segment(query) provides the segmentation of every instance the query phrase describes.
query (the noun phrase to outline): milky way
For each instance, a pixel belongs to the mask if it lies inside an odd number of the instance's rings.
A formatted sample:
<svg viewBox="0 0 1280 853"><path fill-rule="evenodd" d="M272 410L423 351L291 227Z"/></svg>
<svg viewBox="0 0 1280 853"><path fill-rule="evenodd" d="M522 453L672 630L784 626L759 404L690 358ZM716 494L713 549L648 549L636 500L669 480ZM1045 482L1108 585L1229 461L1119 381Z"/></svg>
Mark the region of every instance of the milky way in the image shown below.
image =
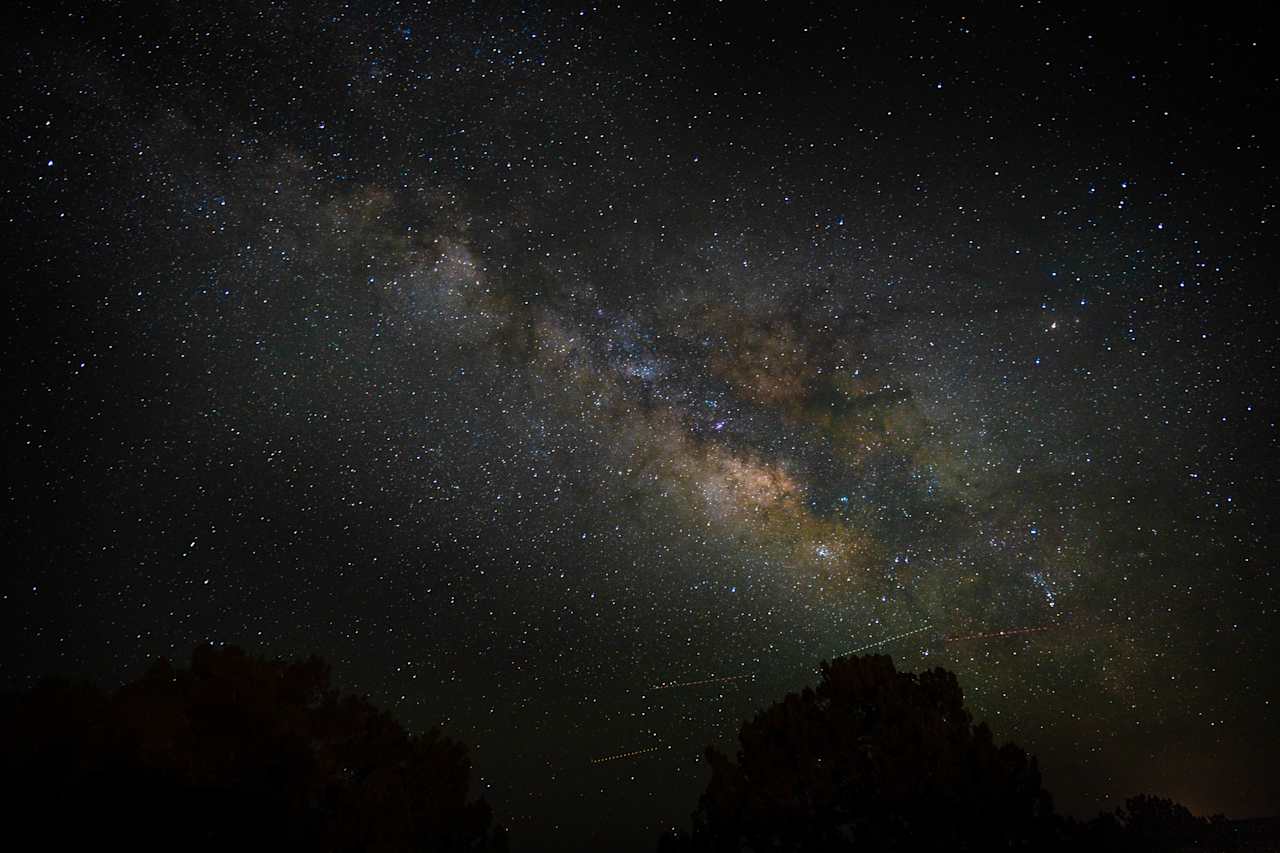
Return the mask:
<svg viewBox="0 0 1280 853"><path fill-rule="evenodd" d="M569 849L593 839L641 850L691 811L702 783L701 747L729 741L743 715L813 680L817 661L854 649L890 653L904 670L940 665L956 671L975 715L1039 755L1060 806L1087 813L1144 790L1232 816L1280 811L1270 727L1277 725L1275 523L1275 177L1270 158L1277 75L1250 22L1189 23L1163 12L1094 20L1039 10L976 18L922 10L853 15L578 9L215 4L69 13L33 8L9 47L6 209L11 253L7 536L16 559L3 584L7 684L58 671L118 684L159 653L182 658L197 641L229 642L269 656L324 655L340 679L417 728L438 725L472 745L481 785L520 849Z"/></svg>

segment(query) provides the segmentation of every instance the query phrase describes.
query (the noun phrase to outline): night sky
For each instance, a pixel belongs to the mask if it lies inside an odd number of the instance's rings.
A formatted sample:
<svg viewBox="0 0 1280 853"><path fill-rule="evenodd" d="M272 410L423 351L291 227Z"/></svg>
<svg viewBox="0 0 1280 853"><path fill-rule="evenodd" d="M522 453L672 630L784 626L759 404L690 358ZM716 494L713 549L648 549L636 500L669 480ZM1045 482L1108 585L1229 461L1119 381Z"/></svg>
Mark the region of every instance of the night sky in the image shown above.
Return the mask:
<svg viewBox="0 0 1280 853"><path fill-rule="evenodd" d="M234 643L257 655L326 657L341 685L366 694L416 731L436 725L471 745L479 786L520 849L652 849L660 830L686 822L705 780L702 747L731 744L741 718L815 679L816 662L854 650L887 653L906 671L941 666L956 671L975 716L1037 755L1060 810L1087 816L1143 791L1234 817L1280 813L1280 578L1277 566L1277 214L1275 33L1250 12L1206 20L1156 8L1058 12L1038 4L828 11L788 3L595 6L220 3L33 5L5 37L6 457L0 682L19 688L50 672L121 684L159 654L185 661L197 642Z"/></svg>

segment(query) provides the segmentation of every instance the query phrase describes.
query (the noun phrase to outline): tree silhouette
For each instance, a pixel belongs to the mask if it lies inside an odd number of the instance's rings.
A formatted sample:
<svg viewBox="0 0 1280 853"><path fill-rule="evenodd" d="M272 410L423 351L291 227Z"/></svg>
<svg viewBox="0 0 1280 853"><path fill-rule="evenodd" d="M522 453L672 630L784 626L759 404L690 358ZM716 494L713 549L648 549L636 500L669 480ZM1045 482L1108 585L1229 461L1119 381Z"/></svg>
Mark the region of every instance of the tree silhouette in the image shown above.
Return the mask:
<svg viewBox="0 0 1280 853"><path fill-rule="evenodd" d="M1126 799L1123 807L1112 813L1103 813L1080 828L1081 848L1100 853L1169 853L1187 850L1229 850L1237 847L1236 829L1222 814L1207 818L1193 815L1185 806L1170 799L1143 794Z"/></svg>
<svg viewBox="0 0 1280 853"><path fill-rule="evenodd" d="M79 845L171 850L284 849L392 851L505 851L505 833L494 827L487 803L467 800L471 765L465 747L435 731L415 737L366 700L331 689L329 667L317 657L293 663L255 659L236 648L203 647L194 650L190 669L181 669L160 658L142 678L109 695L83 683L45 682L27 694L6 696L0 710L0 756L6 769L3 802L41 848L70 849Z"/></svg>
<svg viewBox="0 0 1280 853"><path fill-rule="evenodd" d="M1050 850L1063 844L1064 824L1055 817L1034 759L1012 743L997 747L986 724L974 726L955 676L940 668L917 675L897 672L888 656L864 656L822 662L819 687L788 696L741 726L736 763L711 747L705 753L713 774L693 818L692 833L664 836L660 851Z"/></svg>

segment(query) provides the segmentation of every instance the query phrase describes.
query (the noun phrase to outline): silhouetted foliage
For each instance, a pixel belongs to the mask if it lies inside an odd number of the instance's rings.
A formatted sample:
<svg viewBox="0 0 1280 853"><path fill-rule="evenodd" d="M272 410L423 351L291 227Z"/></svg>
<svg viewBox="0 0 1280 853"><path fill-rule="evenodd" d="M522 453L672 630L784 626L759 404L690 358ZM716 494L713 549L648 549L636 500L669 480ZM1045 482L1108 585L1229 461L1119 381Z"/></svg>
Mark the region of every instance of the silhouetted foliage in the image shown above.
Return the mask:
<svg viewBox="0 0 1280 853"><path fill-rule="evenodd" d="M176 668L159 659L142 678L110 695L88 685L47 681L25 695L7 696L0 710L0 753L6 772L4 799L7 812L40 841L39 849L105 848L186 850L299 849L330 851L505 851L505 838L483 800L468 802L470 764L465 747L435 731L415 737L365 700L329 688L329 668L318 658L292 663L258 660L235 648L197 647L189 669Z"/></svg>
<svg viewBox="0 0 1280 853"><path fill-rule="evenodd" d="M1223 815L1207 818L1195 816L1184 806L1171 800L1144 794L1127 799L1123 807L1111 814L1103 813L1080 829L1081 847L1097 853L1168 853L1191 850L1230 850L1236 847L1235 827Z"/></svg>
<svg viewBox="0 0 1280 853"><path fill-rule="evenodd" d="M888 656L845 657L821 666L821 684L773 705L742 726L736 763L714 749L706 751L713 775L693 817L691 834L664 837L660 851L689 851L1048 850L1060 845L1065 825L1054 816L1050 797L1042 787L1036 761L1012 743L997 747L986 725L973 725L954 675L940 668L917 675L897 672Z"/></svg>
<svg viewBox="0 0 1280 853"><path fill-rule="evenodd" d="M691 832L663 835L658 853L727 853L777 851L989 851L1000 850L1164 853L1242 849L1240 826L1219 815L1207 819L1170 800L1143 794L1126 800L1124 807L1083 823L1054 815L1050 795L1043 789L1036 761L1014 744L996 745L986 724L974 725L954 674L940 668L918 674L897 672L888 656L866 656L821 663L821 683L770 706L741 727L736 762L711 747L705 753L713 774L693 816ZM1252 834L1265 842L1267 826Z"/></svg>

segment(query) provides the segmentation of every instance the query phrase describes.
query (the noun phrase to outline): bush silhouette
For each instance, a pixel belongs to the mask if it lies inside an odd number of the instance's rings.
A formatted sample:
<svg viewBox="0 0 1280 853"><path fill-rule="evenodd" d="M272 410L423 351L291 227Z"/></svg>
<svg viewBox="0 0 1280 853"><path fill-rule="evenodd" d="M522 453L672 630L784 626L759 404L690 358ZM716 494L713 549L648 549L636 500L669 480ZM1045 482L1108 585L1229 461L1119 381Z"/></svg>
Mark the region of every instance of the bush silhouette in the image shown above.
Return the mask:
<svg viewBox="0 0 1280 853"><path fill-rule="evenodd" d="M1104 813L1079 828L1080 848L1097 853L1160 853L1189 850L1231 850L1237 847L1236 827L1221 814L1208 818L1196 816L1184 806L1170 799L1144 794L1128 798L1122 808L1117 808L1114 813Z"/></svg>
<svg viewBox="0 0 1280 853"><path fill-rule="evenodd" d="M415 737L365 700L329 688L329 668L318 658L292 663L254 659L237 648L197 647L189 669L175 668L162 658L140 679L109 695L91 686L47 681L25 695L7 696L0 710L0 754L7 769L5 803L23 831L43 849L110 847L177 850L282 849L397 851L505 850L505 838L483 800L468 802L470 764L465 747L435 731Z"/></svg>
<svg viewBox="0 0 1280 853"><path fill-rule="evenodd" d="M664 836L659 850L679 851L1048 850L1061 846L1064 826L1055 816L1034 759L1012 743L997 747L986 724L974 726L954 675L940 668L917 675L897 672L888 656L845 657L822 665L820 684L770 706L741 727L736 762L712 748L706 752L713 774L693 816L692 833Z"/></svg>

